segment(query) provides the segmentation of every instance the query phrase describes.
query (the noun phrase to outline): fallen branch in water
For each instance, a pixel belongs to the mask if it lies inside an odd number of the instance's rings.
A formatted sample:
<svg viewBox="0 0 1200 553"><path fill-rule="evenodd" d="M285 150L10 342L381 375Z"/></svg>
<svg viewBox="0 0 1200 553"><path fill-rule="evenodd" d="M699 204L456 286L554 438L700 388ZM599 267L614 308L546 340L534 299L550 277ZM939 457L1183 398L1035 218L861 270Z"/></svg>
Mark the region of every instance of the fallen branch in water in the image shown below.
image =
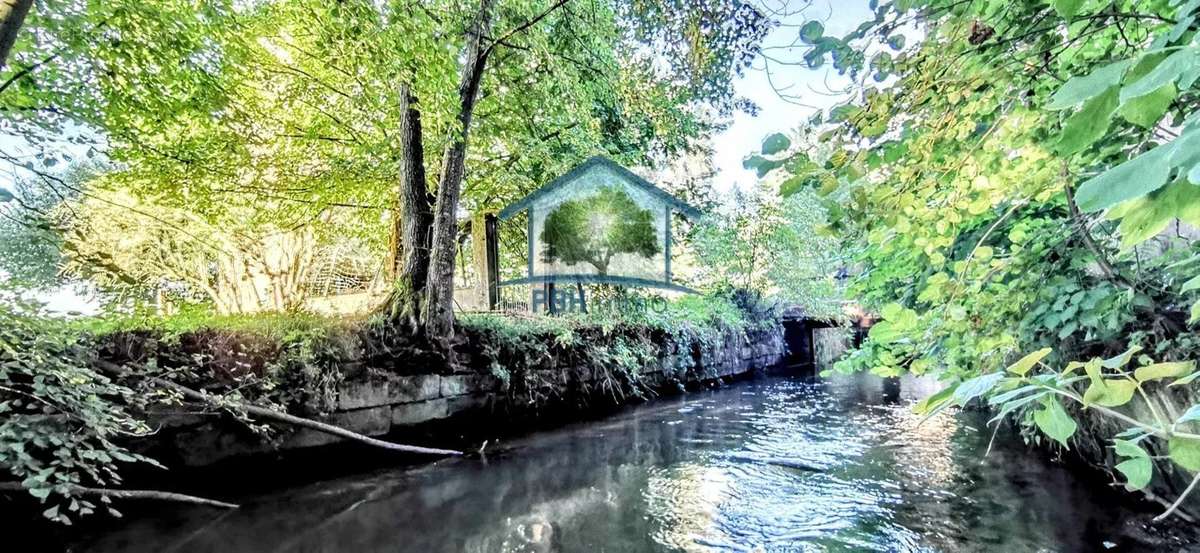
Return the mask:
<svg viewBox="0 0 1200 553"><path fill-rule="evenodd" d="M250 404L238 402L231 406L255 417L311 429L388 450L410 453L447 456L463 456L461 451L400 444L374 438L333 425ZM144 375L138 375L126 368L110 362L99 360L96 364L103 369L124 376L136 376L148 379L156 384L175 391L188 398L221 407L212 396L163 378Z"/></svg>
<svg viewBox="0 0 1200 553"><path fill-rule="evenodd" d="M97 488L74 485L68 485L70 493L77 495L89 496L102 496L121 499L145 499L180 502L213 507L231 509L237 509L240 505L201 497L178 493L152 490L140 490ZM25 488L18 483L12 482L0 483L0 492L27 492Z"/></svg>

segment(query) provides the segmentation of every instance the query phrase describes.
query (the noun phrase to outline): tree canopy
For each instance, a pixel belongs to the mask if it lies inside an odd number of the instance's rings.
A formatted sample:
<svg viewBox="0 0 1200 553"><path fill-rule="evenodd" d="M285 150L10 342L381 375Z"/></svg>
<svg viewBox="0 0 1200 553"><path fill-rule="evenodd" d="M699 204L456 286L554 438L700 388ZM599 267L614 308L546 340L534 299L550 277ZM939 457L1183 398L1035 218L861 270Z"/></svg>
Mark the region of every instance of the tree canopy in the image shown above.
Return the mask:
<svg viewBox="0 0 1200 553"><path fill-rule="evenodd" d="M590 155L603 154L626 163L657 164L705 148L705 139L731 112L753 108L733 93L731 82L748 64L773 22L748 4L706 0L684 4L598 1L396 2L285 0L262 2L176 2L52 0L30 11L0 80L4 130L33 154L4 153L5 159L40 178L50 187L80 195L75 210L105 209L99 220L132 228L148 224L165 233L144 245L187 243L200 250L228 251L231 237L258 237L286 232L311 232L314 246L352 239L369 249L422 299L401 308L414 319L429 319L421 305L439 305L444 333L446 297L459 233L458 204L471 213L493 209L524 194ZM194 278L181 278L178 264L125 265L118 263L91 268L132 274L152 288L166 283L187 288L194 297L213 296ZM107 159L112 169L85 183L65 182L54 169L83 157ZM130 261L171 257L171 251L137 251L130 242L93 242L92 252ZM411 267L438 267L404 272L403 251L419 252ZM402 217L432 231L405 235ZM436 300L423 301L427 282L437 282Z"/></svg>

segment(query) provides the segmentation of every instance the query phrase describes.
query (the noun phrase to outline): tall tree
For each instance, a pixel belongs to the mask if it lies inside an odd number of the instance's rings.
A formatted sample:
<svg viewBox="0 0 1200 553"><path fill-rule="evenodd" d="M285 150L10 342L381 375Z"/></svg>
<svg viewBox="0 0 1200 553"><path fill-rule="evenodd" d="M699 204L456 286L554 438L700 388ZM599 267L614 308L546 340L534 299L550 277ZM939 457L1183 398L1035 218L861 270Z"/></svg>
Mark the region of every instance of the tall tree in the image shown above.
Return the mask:
<svg viewBox="0 0 1200 553"><path fill-rule="evenodd" d="M9 54L16 40L18 32L22 26L27 15L33 4L33 0L0 0L0 70L6 65Z"/></svg>
<svg viewBox="0 0 1200 553"><path fill-rule="evenodd" d="M431 241L430 264L426 286L426 301L422 308L422 316L428 336L443 337L453 332L453 290L454 260L457 252L458 208L462 183L464 177L468 138L481 84L489 57L495 45L512 35L516 30L505 34L490 45L485 42L485 36L490 32L493 15L493 0L481 0L478 11L469 31L458 90L459 110L442 161L442 169L438 184ZM550 9L561 7L567 0L561 0ZM525 26L534 24L546 14L542 14Z"/></svg>
<svg viewBox="0 0 1200 553"><path fill-rule="evenodd" d="M433 224L432 204L426 183L420 113L408 85L401 85L402 114L400 132L402 166L400 188L393 218L392 242L389 246L389 266L395 289L387 303L392 321L403 321L411 330L418 327L418 316L428 276L431 231Z"/></svg>

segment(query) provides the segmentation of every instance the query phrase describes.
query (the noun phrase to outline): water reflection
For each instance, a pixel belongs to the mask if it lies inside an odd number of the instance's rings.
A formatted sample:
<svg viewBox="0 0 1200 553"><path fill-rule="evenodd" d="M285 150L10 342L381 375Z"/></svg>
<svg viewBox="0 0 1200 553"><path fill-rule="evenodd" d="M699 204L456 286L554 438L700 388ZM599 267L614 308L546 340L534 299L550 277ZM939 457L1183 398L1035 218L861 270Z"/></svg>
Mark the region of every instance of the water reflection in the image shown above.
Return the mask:
<svg viewBox="0 0 1200 553"><path fill-rule="evenodd" d="M784 379L767 379L642 406L608 419L532 436L484 462L454 459L415 470L393 471L323 483L264 497L249 498L242 509L219 517L204 509L175 508L129 522L120 530L94 538L81 549L99 551L294 552L527 552L764 551L1088 551L1102 549L1102 542L1134 546L1129 537L1114 535L1121 512L1104 493L1074 480L1069 472L1019 448L1001 444L981 463L989 434L946 413L919 425L909 406L922 392L905 383L891 399L879 383L860 379L816 384Z"/></svg>

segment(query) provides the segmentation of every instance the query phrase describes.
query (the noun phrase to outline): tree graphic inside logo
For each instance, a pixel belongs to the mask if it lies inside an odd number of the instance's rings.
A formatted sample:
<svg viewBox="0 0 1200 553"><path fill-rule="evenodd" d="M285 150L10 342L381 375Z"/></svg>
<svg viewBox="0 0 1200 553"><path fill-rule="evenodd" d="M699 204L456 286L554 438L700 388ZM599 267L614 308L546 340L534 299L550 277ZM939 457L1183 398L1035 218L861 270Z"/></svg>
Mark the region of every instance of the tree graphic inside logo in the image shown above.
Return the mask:
<svg viewBox="0 0 1200 553"><path fill-rule="evenodd" d="M544 245L542 256L546 263L560 262L567 265L587 263L593 266L599 275L607 275L610 264L616 255L630 254L651 260L662 251L655 227L655 219L650 210L642 208L622 189L612 186L605 186L598 189L596 194L582 198L565 201L552 211L546 218L540 238Z"/></svg>

